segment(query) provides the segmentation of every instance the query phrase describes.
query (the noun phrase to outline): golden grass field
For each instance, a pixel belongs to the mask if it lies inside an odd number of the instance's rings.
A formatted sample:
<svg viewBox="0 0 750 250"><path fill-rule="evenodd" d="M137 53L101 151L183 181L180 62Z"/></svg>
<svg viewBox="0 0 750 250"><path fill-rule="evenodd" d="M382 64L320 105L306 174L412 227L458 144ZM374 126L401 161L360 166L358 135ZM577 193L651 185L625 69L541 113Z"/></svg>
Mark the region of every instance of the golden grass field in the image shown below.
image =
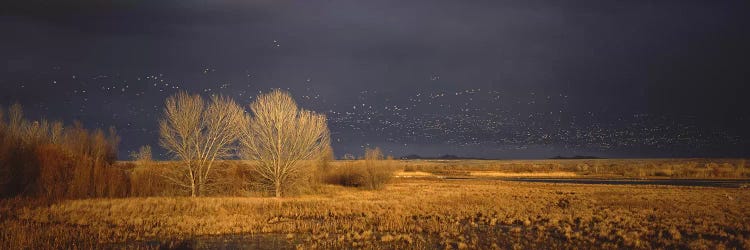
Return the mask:
<svg viewBox="0 0 750 250"><path fill-rule="evenodd" d="M472 176L499 177L542 177L561 178L568 177L572 178L581 177L608 178L691 178L714 179L750 178L750 169L746 165L746 159L598 159L558 160L552 159L550 160L406 160L396 161L404 168L405 172L426 172L441 176ZM337 161L336 164L341 164L347 161Z"/></svg>
<svg viewBox="0 0 750 250"><path fill-rule="evenodd" d="M0 201L0 249L91 248L153 248L174 246L213 247L199 244L193 239L208 237L240 239L244 236L273 239L266 248L321 248L430 249L441 248L466 249L633 248L750 249L750 188L687 187L643 185L596 185L531 183L476 179L452 180L436 178L440 173L486 174L494 177L517 172L535 172L496 166L472 165L466 161L436 163L409 161L390 183L384 189L371 191L324 184L317 194L284 198L248 197L157 197L110 199L70 200L49 204L38 201L13 199ZM557 178L566 173L585 175L574 167L569 169L562 163L560 168L539 169L536 173L547 173ZM602 169L603 173L610 174L620 170ZM674 172L689 170L678 166ZM512 164L528 164L519 161Z"/></svg>

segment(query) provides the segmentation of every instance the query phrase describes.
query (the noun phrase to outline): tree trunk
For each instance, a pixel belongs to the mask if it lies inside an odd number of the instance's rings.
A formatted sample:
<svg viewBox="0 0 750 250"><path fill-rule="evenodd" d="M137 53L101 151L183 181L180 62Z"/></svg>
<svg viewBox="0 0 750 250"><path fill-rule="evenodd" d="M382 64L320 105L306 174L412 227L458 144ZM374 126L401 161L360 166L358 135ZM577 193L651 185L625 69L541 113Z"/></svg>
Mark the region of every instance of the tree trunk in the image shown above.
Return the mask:
<svg viewBox="0 0 750 250"><path fill-rule="evenodd" d="M196 186L196 195L198 196L202 196L203 190L203 184L202 175L199 174L198 176L198 180Z"/></svg>
<svg viewBox="0 0 750 250"><path fill-rule="evenodd" d="M196 185L194 180L192 181L191 182L191 197L196 197Z"/></svg>
<svg viewBox="0 0 750 250"><path fill-rule="evenodd" d="M280 198L282 194L281 191L281 183L278 181L276 181L275 184L275 196L276 198Z"/></svg>

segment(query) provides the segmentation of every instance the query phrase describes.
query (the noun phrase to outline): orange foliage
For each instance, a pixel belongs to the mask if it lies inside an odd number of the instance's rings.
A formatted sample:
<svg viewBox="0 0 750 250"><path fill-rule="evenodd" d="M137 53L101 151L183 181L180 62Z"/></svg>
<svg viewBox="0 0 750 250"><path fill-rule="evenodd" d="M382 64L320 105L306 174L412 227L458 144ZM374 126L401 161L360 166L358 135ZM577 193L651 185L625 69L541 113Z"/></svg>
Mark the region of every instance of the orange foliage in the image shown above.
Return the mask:
<svg viewBox="0 0 750 250"><path fill-rule="evenodd" d="M9 118L7 122L0 115L0 197L24 196L45 198L55 200L70 198L113 197L123 197L129 193L129 181L126 172L112 166L116 158L117 146L119 140L113 128L105 134L102 130L88 131L78 122L71 127L63 127L60 122L32 121L24 120L20 105L13 105L9 110Z"/></svg>

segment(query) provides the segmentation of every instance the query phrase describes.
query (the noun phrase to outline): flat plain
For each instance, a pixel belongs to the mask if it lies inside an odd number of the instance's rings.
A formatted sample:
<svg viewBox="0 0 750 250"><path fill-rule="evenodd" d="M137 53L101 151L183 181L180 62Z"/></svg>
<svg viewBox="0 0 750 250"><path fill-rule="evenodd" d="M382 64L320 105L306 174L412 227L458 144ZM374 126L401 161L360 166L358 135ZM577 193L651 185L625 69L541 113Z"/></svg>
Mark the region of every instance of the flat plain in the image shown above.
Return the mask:
<svg viewBox="0 0 750 250"><path fill-rule="evenodd" d="M545 161L551 168L538 162L518 161L511 163L525 165L530 171L493 161L406 161L397 163L404 169L396 172L392 181L381 190L368 190L324 184L314 193L282 198L256 197L159 197L71 200L50 203L19 199L3 200L0 205L0 249L33 248L148 248L171 247L207 248L307 248L430 249L440 248L457 249L525 249L614 248L663 249L681 248L702 249L750 249L750 188L672 186L662 185L619 185L522 182L480 178L450 179L445 176L464 176L517 177L523 172L535 177L563 178L582 175L596 166L601 174L598 178L610 178L618 172L639 174L642 168L631 167L624 172L609 165L595 166L589 162ZM726 176L708 176L704 178L745 179L744 163L724 166L733 169L715 170L713 165L697 161L692 170L670 160L671 167L645 167L644 173L654 173L653 178L674 178L655 173L662 171L701 173L719 173Z"/></svg>

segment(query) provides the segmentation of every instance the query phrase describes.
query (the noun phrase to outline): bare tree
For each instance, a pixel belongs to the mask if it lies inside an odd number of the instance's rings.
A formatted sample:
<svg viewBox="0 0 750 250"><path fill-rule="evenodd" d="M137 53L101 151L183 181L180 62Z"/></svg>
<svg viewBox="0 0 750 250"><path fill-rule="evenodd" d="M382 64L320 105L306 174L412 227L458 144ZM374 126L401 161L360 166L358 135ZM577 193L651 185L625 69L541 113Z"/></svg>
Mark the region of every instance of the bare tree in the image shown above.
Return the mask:
<svg viewBox="0 0 750 250"><path fill-rule="evenodd" d="M164 176L170 181L179 186L189 189L193 197L203 194L205 186L211 181L211 173L215 161L230 157L236 141L240 134L242 129L247 122L244 110L228 97L213 96L207 104L200 95L191 95L181 92L168 98L165 103L164 116L160 123L160 143L180 164L175 174Z"/></svg>
<svg viewBox="0 0 750 250"><path fill-rule="evenodd" d="M250 106L253 115L240 138L241 155L244 159L255 161L257 165L256 173L266 187L274 191L276 197L281 197L283 188L290 186L300 179L304 173L302 161L313 160L323 155L330 144L330 138L325 115L319 114L299 108L289 93L279 90L275 90L269 93L259 96Z"/></svg>

